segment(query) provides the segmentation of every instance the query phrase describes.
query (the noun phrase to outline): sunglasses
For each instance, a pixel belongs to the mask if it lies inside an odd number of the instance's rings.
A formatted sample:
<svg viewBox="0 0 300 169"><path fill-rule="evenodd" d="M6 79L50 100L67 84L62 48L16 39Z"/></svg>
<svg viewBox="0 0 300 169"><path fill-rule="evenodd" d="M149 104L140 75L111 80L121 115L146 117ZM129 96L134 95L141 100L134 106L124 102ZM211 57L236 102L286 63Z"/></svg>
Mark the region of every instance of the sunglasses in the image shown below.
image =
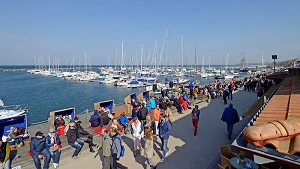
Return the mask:
<svg viewBox="0 0 300 169"><path fill-rule="evenodd" d="M74 126L69 126L72 127L76 127Z"/></svg>

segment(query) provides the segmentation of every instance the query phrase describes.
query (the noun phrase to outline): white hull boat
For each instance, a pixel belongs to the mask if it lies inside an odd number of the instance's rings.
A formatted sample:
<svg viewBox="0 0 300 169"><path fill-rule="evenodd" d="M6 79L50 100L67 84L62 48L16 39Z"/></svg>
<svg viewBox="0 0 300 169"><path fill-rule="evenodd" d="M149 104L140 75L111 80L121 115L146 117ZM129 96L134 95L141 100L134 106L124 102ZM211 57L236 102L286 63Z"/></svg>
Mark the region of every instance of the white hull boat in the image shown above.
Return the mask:
<svg viewBox="0 0 300 169"><path fill-rule="evenodd" d="M26 112L27 112L27 105L18 105L4 106L3 102L4 101L0 100L0 120L3 119L11 118L22 114Z"/></svg>

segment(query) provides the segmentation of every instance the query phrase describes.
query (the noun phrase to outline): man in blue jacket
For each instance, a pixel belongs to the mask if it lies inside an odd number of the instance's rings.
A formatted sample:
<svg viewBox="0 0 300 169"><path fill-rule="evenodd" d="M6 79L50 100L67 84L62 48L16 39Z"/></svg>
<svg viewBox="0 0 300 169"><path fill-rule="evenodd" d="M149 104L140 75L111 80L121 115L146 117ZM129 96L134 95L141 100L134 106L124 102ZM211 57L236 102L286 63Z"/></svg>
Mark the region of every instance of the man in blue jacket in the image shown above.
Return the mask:
<svg viewBox="0 0 300 169"><path fill-rule="evenodd" d="M32 153L32 158L33 158L36 169L42 169L40 159L42 159L44 156L44 164L43 169L49 169L50 158L50 154L47 148L46 147L46 143L45 138L42 132L38 131L32 139L30 145L30 150Z"/></svg>
<svg viewBox="0 0 300 169"><path fill-rule="evenodd" d="M100 124L100 116L98 111L96 110L94 110L94 113L90 118L89 122L91 123L91 127L98 127Z"/></svg>
<svg viewBox="0 0 300 169"><path fill-rule="evenodd" d="M233 125L238 122L239 122L239 117L236 109L233 108L233 104L231 103L230 102L229 107L225 108L224 112L223 112L221 120L222 120L222 121L227 123L227 127L228 135L227 133L228 140L231 140L232 131L233 129Z"/></svg>
<svg viewBox="0 0 300 169"><path fill-rule="evenodd" d="M165 120L167 119L167 116L166 115L162 115L161 118L159 125L159 134L162 144L162 150L163 150L162 154L162 158L160 162L164 162L164 161L166 158L168 154L169 150L168 145L168 141L170 133L171 127L171 122L170 124L169 120Z"/></svg>

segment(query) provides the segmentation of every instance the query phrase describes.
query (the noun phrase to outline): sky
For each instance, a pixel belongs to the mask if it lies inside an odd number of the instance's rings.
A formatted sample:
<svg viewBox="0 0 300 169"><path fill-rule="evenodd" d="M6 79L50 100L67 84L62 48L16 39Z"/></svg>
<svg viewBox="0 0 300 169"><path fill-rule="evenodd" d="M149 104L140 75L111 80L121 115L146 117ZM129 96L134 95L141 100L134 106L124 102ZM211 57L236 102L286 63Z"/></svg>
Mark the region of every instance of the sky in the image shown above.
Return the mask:
<svg viewBox="0 0 300 169"><path fill-rule="evenodd" d="M121 64L122 60L121 46L124 42L123 55L125 64L136 64L141 62L141 57L143 64L155 64L155 44L157 38L157 64L202 64L203 56L205 65L209 64L209 57L211 64L225 64L227 53L229 57L229 64L238 64L241 60L241 53L245 52L247 63L261 63L261 56L263 51L264 62L272 62L271 55L278 54L278 61L296 58L300 55L300 0L184 0L90 0L86 1L78 0L54 0L50 1L30 0L12 0L0 2L0 65L33 65L38 62L48 64L48 54L52 62L59 60L61 65L69 64L84 64L89 61L93 65ZM168 25L168 39L163 47L167 25ZM184 37L183 46L184 51L182 56L182 37ZM197 50L195 60L195 46Z"/></svg>

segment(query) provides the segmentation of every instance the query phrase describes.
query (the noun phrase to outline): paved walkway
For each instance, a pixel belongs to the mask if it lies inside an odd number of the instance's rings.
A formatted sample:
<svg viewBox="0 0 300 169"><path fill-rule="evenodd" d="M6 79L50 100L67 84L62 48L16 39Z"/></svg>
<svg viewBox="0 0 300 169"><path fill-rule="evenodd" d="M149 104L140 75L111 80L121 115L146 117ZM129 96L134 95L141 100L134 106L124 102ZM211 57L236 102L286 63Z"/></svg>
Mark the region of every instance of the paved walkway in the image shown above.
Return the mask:
<svg viewBox="0 0 300 169"><path fill-rule="evenodd" d="M222 98L218 98L208 103L200 103L201 112L197 137L193 135L193 128L189 114L191 110L188 110L182 115L175 113L174 114L176 120L173 124L169 141L170 152L167 160L163 163L158 164L158 169L202 169L211 168L210 164L218 157L219 153L218 147L222 145L231 144L232 140L227 140L226 124L220 120L223 111L226 106L222 103ZM83 151L76 160L69 158L60 161L60 169L68 169L72 168L77 169L97 169L101 168L102 164L99 156L94 158L95 153L91 153L87 151ZM122 164L130 169L141 169L145 168L145 158L141 156L134 158L132 151L133 146L133 142L129 135L123 137L124 145L126 150L125 157L122 157L120 161ZM234 100L228 103L232 102L235 108L237 109L240 116L256 101L256 93L240 91L233 94ZM234 126L233 134L232 138L235 138L245 126L249 120L249 118L243 120ZM154 157L154 162L158 163L162 152L156 149L156 154Z"/></svg>

